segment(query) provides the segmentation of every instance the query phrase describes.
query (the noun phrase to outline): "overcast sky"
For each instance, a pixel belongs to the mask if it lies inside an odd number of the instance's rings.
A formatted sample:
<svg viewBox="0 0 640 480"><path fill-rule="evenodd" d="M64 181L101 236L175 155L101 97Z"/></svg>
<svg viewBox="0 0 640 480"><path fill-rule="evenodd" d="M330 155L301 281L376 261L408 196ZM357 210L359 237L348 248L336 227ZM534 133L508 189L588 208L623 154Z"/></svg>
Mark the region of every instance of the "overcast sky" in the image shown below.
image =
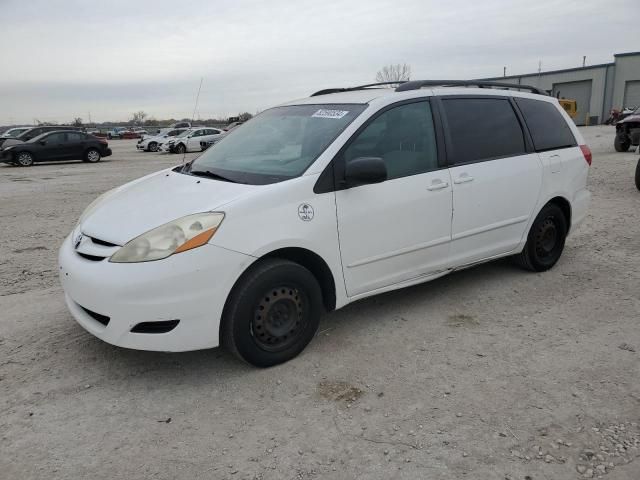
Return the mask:
<svg viewBox="0 0 640 480"><path fill-rule="evenodd" d="M525 0L440 1L422 0L265 0L170 0L116 0L94 1L72 0L0 0L0 124L31 123L35 120L67 122L78 116L92 121L127 120L135 110L143 110L154 118L191 117L201 76L204 80L198 110L200 118L234 115L242 111L254 112L279 103L307 95L320 88L356 85L373 81L377 70L389 63L409 63L413 78L477 78L502 75L503 65L509 74L535 72L541 59L543 71L580 66L585 54L589 65L613 61L613 54L640 50L640 0Z"/></svg>

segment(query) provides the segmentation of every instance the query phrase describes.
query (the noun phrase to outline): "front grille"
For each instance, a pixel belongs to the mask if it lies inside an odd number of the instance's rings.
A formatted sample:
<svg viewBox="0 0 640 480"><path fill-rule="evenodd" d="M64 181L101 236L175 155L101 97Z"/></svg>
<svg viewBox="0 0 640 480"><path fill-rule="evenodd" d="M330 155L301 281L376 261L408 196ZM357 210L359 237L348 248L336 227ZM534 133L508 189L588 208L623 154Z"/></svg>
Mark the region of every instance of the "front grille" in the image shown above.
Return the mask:
<svg viewBox="0 0 640 480"><path fill-rule="evenodd" d="M180 320L174 320L151 322L142 322L135 325L131 330L132 333L142 333L153 334L166 333L172 330L177 326Z"/></svg>
<svg viewBox="0 0 640 480"><path fill-rule="evenodd" d="M107 257L96 256L78 252L76 251L77 254L82 257L88 260L93 261L101 261L105 259Z"/></svg>
<svg viewBox="0 0 640 480"><path fill-rule="evenodd" d="M79 305L81 309L85 312L95 320L106 327L109 323L110 321L110 317L92 311L86 308Z"/></svg>
<svg viewBox="0 0 640 480"><path fill-rule="evenodd" d="M113 243L98 239L94 237L89 237L94 244L110 247L115 247L119 245Z"/></svg>

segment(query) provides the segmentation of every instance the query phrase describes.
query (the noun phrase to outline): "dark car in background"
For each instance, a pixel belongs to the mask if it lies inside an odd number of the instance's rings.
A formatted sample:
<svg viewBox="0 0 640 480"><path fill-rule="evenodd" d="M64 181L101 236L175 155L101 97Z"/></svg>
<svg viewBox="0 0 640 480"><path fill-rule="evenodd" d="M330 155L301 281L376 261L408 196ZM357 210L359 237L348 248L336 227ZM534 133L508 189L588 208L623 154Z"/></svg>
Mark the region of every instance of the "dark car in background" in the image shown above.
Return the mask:
<svg viewBox="0 0 640 480"><path fill-rule="evenodd" d="M106 140L78 131L68 131L60 130L42 134L23 143L16 144L2 149L0 161L25 167L30 166L37 162L41 162L65 160L81 160L92 163L99 162L102 157L110 156L112 152Z"/></svg>
<svg viewBox="0 0 640 480"><path fill-rule="evenodd" d="M66 126L40 126L29 128L13 138L7 138L2 142L0 142L0 148L4 149L9 146L19 144L30 140L45 133L49 132L66 130L75 131L79 131L78 127Z"/></svg>

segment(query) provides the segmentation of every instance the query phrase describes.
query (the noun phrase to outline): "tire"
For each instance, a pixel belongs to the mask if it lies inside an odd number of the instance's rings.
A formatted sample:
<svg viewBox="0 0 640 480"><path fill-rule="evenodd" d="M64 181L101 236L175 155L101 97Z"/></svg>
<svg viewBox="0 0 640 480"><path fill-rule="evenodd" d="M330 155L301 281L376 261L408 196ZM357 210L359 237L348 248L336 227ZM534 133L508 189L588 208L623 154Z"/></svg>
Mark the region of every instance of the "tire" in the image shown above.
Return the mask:
<svg viewBox="0 0 640 480"><path fill-rule="evenodd" d="M186 153L186 148L184 144L180 143L181 144L176 145L175 149L175 153L182 154Z"/></svg>
<svg viewBox="0 0 640 480"><path fill-rule="evenodd" d="M14 156L15 159L15 163L19 166L24 167L29 167L33 165L34 163L34 155L29 152L23 151Z"/></svg>
<svg viewBox="0 0 640 480"><path fill-rule="evenodd" d="M158 143L156 142L150 142L148 146L148 151L153 152L157 152L158 150Z"/></svg>
<svg viewBox="0 0 640 480"><path fill-rule="evenodd" d="M636 166L635 175L635 183L638 190L640 190L640 158Z"/></svg>
<svg viewBox="0 0 640 480"><path fill-rule="evenodd" d="M324 310L321 291L317 281L311 272L299 264L286 260L274 258L260 261L252 266L237 282L228 299L223 312L221 327L222 345L242 360L257 367L268 367L288 361L298 355L310 342L317 331L321 314Z"/></svg>
<svg viewBox="0 0 640 480"><path fill-rule="evenodd" d="M617 152L627 152L631 144L630 140L627 135L616 135L615 139L614 140L614 147Z"/></svg>
<svg viewBox="0 0 640 480"><path fill-rule="evenodd" d="M567 220L563 212L557 205L551 203L546 205L542 209L537 216L532 225L528 235L526 244L521 253L515 256L516 263L528 270L539 272L548 270L554 266L559 259L563 251L568 230Z"/></svg>
<svg viewBox="0 0 640 480"><path fill-rule="evenodd" d="M100 161L101 157L100 153L97 149L91 148L86 151L84 160L89 163L96 163Z"/></svg>

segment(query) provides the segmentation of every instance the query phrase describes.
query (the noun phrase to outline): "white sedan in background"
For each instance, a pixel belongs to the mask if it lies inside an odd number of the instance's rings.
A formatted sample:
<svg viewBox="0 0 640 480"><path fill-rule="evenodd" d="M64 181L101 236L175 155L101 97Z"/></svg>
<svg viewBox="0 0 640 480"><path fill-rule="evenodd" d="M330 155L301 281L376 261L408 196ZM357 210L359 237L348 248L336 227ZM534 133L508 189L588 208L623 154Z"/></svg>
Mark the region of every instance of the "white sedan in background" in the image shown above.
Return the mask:
<svg viewBox="0 0 640 480"><path fill-rule="evenodd" d="M216 128L206 127L194 127L169 141L163 145L162 150L167 152L176 153L183 153L188 152L201 151L200 142L205 141L213 140L219 137L226 132Z"/></svg>
<svg viewBox="0 0 640 480"><path fill-rule="evenodd" d="M163 143L165 143L172 138L183 133L190 129L182 127L184 128L166 128L159 131L156 135L144 136L139 140L136 146L137 150L156 152Z"/></svg>

